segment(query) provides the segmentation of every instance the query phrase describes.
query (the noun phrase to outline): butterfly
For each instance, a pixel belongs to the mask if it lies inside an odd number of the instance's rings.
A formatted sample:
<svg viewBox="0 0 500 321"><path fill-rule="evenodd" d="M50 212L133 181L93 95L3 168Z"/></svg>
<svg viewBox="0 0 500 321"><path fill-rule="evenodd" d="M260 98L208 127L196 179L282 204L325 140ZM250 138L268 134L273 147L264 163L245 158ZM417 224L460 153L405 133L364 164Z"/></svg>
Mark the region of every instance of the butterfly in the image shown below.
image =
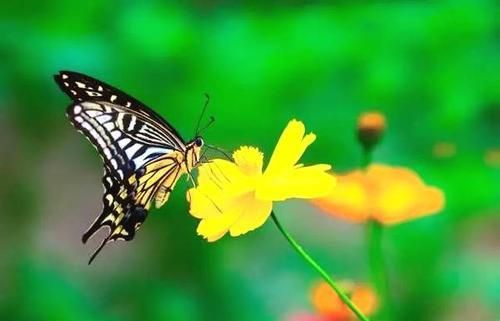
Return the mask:
<svg viewBox="0 0 500 321"><path fill-rule="evenodd" d="M72 125L88 139L97 150L104 162L104 174L102 180L104 190L102 212L83 235L82 240L84 244L103 227L108 227L109 233L102 241L90 258L89 265L107 243L119 240L131 241L144 221L153 202L157 209L165 204L176 183L183 174L191 175L191 170L199 164L204 140L197 134L193 140L185 142L175 128L158 114L139 101L119 90L101 81L80 73L61 70L54 78L60 89L74 101L67 107L66 114Z"/></svg>

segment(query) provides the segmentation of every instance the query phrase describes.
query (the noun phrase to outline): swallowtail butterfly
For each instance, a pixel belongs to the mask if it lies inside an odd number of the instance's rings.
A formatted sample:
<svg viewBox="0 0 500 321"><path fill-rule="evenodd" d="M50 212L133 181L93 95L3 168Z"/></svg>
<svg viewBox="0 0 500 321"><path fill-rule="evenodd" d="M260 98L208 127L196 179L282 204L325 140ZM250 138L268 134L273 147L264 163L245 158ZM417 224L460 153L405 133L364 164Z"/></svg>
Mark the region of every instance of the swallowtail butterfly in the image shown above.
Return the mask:
<svg viewBox="0 0 500 321"><path fill-rule="evenodd" d="M100 229L105 226L109 228L109 233L89 259L89 265L107 243L117 240L131 241L147 216L150 207L153 202L158 209L167 201L172 190L181 175L188 174L200 162L200 152L204 143L202 138L198 136L186 143L172 126L158 114L142 103L121 91L103 82L79 73L67 71L62 71L54 77L57 84L73 101L68 107L66 113L73 126L87 138L98 151L104 162L104 174L102 180L104 186L103 205L102 212L83 235L82 240L84 244Z"/></svg>

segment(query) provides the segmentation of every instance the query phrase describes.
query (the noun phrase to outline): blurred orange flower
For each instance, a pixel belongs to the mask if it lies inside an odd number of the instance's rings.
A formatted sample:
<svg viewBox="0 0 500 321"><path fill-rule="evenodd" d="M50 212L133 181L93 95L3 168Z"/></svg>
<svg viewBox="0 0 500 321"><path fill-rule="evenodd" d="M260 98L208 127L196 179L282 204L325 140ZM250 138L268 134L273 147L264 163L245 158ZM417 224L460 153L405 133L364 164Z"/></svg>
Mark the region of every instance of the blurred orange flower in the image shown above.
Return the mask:
<svg viewBox="0 0 500 321"><path fill-rule="evenodd" d="M352 311L348 308L326 282L320 282L311 290L311 300L314 307L320 316L329 321L341 321L356 320L356 318ZM347 281L339 282L339 284L357 307L367 316L369 316L376 312L378 305L378 301L375 293L373 289L367 285L354 283Z"/></svg>
<svg viewBox="0 0 500 321"><path fill-rule="evenodd" d="M383 114L375 111L371 112L366 112L361 114L358 119L358 130L366 130L379 131L379 132L384 130L386 126L386 122L385 118Z"/></svg>
<svg viewBox="0 0 500 321"><path fill-rule="evenodd" d="M484 156L484 160L487 165L493 167L500 167L500 148L495 148L487 150Z"/></svg>
<svg viewBox="0 0 500 321"><path fill-rule="evenodd" d="M457 151L457 148L455 143L449 142L437 142L439 143L435 143L432 149L432 153L434 157L442 159L445 158L450 158L456 155Z"/></svg>
<svg viewBox="0 0 500 321"><path fill-rule="evenodd" d="M444 207L444 196L442 191L438 188L427 186L415 172L407 168L373 164L364 171L358 170L342 175L337 175L337 186L329 195L312 201L319 208L330 214L356 222L363 222L372 219L386 225L395 224L439 212Z"/></svg>
<svg viewBox="0 0 500 321"><path fill-rule="evenodd" d="M365 149L370 150L378 143L380 139L383 134L386 127L386 123L385 116L381 113L373 111L375 112L366 112L361 114L358 119L357 127L358 141L363 145Z"/></svg>

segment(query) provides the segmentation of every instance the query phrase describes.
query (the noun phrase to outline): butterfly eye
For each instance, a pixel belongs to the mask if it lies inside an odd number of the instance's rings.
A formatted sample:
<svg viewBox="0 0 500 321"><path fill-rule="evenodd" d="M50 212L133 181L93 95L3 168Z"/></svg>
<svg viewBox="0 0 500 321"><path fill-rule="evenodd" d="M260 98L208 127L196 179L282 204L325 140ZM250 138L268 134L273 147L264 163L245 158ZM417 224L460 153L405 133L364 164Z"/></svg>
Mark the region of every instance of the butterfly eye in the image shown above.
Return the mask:
<svg viewBox="0 0 500 321"><path fill-rule="evenodd" d="M200 137L198 137L197 139L196 137L195 144L198 148L199 147L203 146L204 142L202 138Z"/></svg>

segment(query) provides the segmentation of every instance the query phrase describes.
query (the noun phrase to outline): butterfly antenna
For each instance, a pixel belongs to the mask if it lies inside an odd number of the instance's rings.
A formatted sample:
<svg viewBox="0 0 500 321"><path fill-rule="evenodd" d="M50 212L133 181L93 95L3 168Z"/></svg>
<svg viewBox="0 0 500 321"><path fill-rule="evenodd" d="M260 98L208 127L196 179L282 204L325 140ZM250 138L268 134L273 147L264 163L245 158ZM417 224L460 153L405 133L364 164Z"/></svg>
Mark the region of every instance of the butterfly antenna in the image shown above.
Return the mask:
<svg viewBox="0 0 500 321"><path fill-rule="evenodd" d="M202 111L198 120L195 133L195 137L197 137L200 131L199 130L200 124L203 117L208 106L210 99L210 95L209 97L208 93L205 93L205 102ZM206 129L206 126L205 127Z"/></svg>
<svg viewBox="0 0 500 321"><path fill-rule="evenodd" d="M215 120L214 116L210 116L210 118L207 124L197 132L197 137L200 134L212 125L215 121Z"/></svg>

